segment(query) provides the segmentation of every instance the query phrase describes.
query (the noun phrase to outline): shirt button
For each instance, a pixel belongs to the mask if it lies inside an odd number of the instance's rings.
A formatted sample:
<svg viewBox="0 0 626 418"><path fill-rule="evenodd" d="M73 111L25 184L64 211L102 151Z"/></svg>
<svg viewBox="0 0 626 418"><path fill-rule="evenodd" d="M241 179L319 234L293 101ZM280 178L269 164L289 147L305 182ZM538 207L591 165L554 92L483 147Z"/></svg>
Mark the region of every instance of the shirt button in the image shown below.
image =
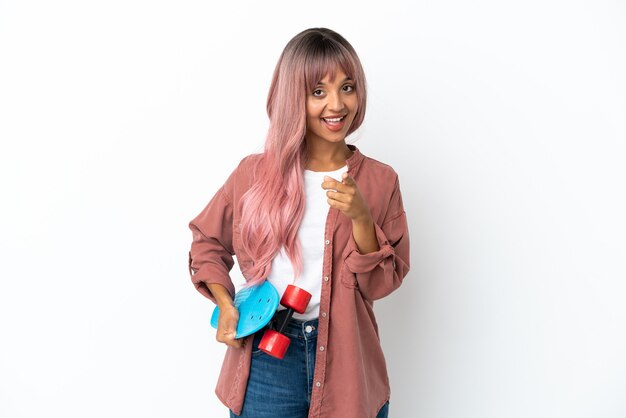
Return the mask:
<svg viewBox="0 0 626 418"><path fill-rule="evenodd" d="M307 333L311 333L313 331L313 327L309 325L308 324L305 328L305 330Z"/></svg>
<svg viewBox="0 0 626 418"><path fill-rule="evenodd" d="M317 381L319 382L316 382L316 387L320 387L321 386L321 382Z"/></svg>
<svg viewBox="0 0 626 418"><path fill-rule="evenodd" d="M324 346L321 346L320 349L320 351L324 351L325 347L324 349Z"/></svg>
<svg viewBox="0 0 626 418"><path fill-rule="evenodd" d="M324 311L322 314L322 317L326 317L327 315Z"/></svg>
<svg viewBox="0 0 626 418"><path fill-rule="evenodd" d="M327 277L328 276L324 277L324 281L326 281L326 282L330 279Z"/></svg>
<svg viewBox="0 0 626 418"><path fill-rule="evenodd" d="M328 240L326 240L325 243L327 245L331 242Z"/></svg>

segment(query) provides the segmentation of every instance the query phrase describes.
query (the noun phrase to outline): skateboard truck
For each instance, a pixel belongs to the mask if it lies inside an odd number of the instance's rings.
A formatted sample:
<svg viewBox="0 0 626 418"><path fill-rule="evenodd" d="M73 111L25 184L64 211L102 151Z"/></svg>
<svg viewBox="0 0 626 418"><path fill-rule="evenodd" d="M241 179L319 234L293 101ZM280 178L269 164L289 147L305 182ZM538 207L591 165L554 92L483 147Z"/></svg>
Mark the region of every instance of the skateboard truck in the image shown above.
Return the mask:
<svg viewBox="0 0 626 418"><path fill-rule="evenodd" d="M279 359L283 359L290 344L290 338L282 333L286 325L296 312L300 314L304 313L312 295L306 291L293 285L288 285L279 303L287 308L276 313L270 323L270 329L266 330L258 346L262 351L271 356Z"/></svg>

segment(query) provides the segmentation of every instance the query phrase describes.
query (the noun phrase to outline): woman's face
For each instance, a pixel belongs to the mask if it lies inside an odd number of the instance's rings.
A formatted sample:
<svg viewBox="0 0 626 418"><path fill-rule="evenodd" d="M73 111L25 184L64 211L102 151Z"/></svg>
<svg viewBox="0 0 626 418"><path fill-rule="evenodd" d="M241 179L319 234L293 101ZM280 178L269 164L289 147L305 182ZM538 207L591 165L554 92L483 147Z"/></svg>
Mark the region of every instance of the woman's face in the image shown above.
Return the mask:
<svg viewBox="0 0 626 418"><path fill-rule="evenodd" d="M358 100L353 80L347 77L343 70L337 69L334 80L330 82L328 74L319 81L312 92L308 92L306 104L307 122L307 140L322 140L332 142L340 142L344 140L358 110Z"/></svg>

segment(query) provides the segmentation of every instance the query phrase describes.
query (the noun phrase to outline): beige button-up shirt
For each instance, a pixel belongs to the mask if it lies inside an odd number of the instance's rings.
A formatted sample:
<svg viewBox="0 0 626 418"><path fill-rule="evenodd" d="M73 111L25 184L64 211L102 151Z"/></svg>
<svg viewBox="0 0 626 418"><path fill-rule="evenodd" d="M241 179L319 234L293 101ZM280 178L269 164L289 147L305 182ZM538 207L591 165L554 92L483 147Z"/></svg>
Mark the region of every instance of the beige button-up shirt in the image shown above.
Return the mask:
<svg viewBox="0 0 626 418"><path fill-rule="evenodd" d="M324 257L316 360L309 418L375 418L379 410L390 397L390 388L384 355L381 348L373 306L374 301L389 294L400 286L409 269L410 261L408 228L397 175L390 166L365 156L353 145L348 145L354 153L346 162L349 174L354 178L364 199L368 203L375 226L380 251L360 255L352 234L352 221L338 210L329 207L324 234ZM235 289L229 274L236 257L243 276L248 280L252 279L247 272L254 261L242 250L240 230L241 210L240 199L253 183L254 167L262 154L253 154L244 158L200 214L189 223L194 237L188 259L191 278L198 291L215 302L206 284L219 283L226 287L234 298ZM236 414L240 414L243 406L251 360L252 336L248 336L243 348L228 347L217 384L216 394L223 403Z"/></svg>

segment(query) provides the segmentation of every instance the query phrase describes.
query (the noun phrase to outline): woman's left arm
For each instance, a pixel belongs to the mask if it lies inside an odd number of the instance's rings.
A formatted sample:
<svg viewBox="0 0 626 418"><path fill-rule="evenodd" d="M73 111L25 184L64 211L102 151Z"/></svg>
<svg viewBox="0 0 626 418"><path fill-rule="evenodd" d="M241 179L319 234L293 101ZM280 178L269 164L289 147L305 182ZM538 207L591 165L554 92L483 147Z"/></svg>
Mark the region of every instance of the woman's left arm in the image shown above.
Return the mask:
<svg viewBox="0 0 626 418"><path fill-rule="evenodd" d="M365 299L373 300L379 299L391 293L400 286L410 267L410 253L408 225L400 191L399 180L396 174L393 190L385 217L380 225L372 220L368 226L368 222L372 219L367 206L360 195L358 188L351 177L344 177L344 182L347 187L340 191L341 186L335 185L339 193L329 192L329 204L339 209L352 219L353 230L343 254L343 259L348 271L355 275L358 288ZM338 202L331 202L334 198ZM339 196L340 193L348 196Z"/></svg>

